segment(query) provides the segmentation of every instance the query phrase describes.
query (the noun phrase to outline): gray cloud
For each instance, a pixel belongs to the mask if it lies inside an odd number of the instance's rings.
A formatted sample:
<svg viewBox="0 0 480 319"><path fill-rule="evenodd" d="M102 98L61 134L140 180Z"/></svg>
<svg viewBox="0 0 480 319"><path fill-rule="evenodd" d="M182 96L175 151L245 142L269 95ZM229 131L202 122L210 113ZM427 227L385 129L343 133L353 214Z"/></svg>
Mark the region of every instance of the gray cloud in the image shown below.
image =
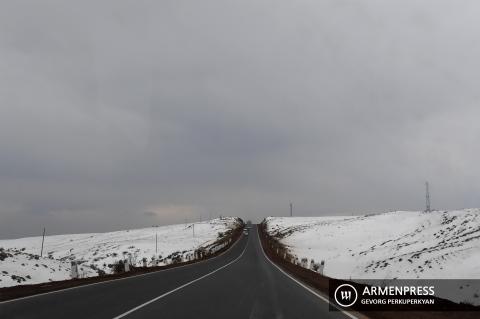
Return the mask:
<svg viewBox="0 0 480 319"><path fill-rule="evenodd" d="M423 209L423 181L431 181L433 205L438 208L479 207L480 171L476 162L480 154L479 62L480 50L478 19L480 6L476 1L370 1L337 0L281 2L275 1L85 1L73 5L58 1L3 1L0 7L0 238L39 234L44 224L51 233L101 231L172 223L230 214L257 221L268 215L288 214L288 201L295 202L295 213L302 215L326 215L402 209Z"/></svg>

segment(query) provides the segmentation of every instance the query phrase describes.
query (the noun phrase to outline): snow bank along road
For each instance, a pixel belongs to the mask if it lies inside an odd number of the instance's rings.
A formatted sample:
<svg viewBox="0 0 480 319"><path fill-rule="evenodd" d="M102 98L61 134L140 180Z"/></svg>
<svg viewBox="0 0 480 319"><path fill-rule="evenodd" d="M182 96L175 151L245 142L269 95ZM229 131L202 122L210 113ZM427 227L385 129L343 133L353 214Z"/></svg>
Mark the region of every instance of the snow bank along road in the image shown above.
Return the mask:
<svg viewBox="0 0 480 319"><path fill-rule="evenodd" d="M131 256L131 262L134 266L141 267L145 258L148 266L157 265L161 266L169 264L178 259L185 261L193 257L194 251L200 248L211 250L217 241L229 231L242 225L240 219L233 217L224 217L201 222L124 230L112 232L83 234L71 234L46 236L43 257L38 256L42 237L32 237L7 240L0 240L0 288L21 285L43 283L70 279L71 261L78 261L78 273L81 278L88 277L97 277L99 273L112 274L114 264Z"/></svg>
<svg viewBox="0 0 480 319"><path fill-rule="evenodd" d="M318 262L325 260L324 274L328 277L342 279L434 279L465 279L446 289L436 290L436 296L459 303L464 302L480 306L480 288L476 280L480 278L480 208L449 211L415 212L402 211L356 216L301 217L270 217L266 219L268 232L286 246L290 254L300 259L305 258Z"/></svg>
<svg viewBox="0 0 480 319"><path fill-rule="evenodd" d="M255 226L248 236L244 236L230 250L215 258L195 264L148 274L29 297L0 303L0 318L169 318L321 318L348 318L349 316L341 312L329 312L327 303L283 273L264 256Z"/></svg>

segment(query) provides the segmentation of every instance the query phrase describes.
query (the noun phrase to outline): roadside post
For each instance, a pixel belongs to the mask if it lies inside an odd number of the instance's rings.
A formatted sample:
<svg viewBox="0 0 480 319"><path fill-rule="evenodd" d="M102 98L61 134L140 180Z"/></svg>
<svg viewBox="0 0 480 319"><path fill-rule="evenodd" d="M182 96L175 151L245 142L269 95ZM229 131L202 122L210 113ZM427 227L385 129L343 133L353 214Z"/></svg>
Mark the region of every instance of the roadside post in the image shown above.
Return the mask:
<svg viewBox="0 0 480 319"><path fill-rule="evenodd" d="M70 275L72 279L77 279L79 276L78 270L78 266L76 261L71 261L71 270Z"/></svg>

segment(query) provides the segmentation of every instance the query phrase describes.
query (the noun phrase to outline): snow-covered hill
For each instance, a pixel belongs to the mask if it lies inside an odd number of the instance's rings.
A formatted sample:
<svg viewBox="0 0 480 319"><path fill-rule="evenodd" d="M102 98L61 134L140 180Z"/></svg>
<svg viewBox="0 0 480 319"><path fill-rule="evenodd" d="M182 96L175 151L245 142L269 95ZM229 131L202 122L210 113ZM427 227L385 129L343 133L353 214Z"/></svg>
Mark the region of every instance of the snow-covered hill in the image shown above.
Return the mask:
<svg viewBox="0 0 480 319"><path fill-rule="evenodd" d="M360 216L310 217L282 217L267 218L267 230L287 246L291 253L299 258L305 257L317 261L325 260L324 274L331 277L346 279L352 278L357 279L480 279L480 209L466 209L455 211L413 212L401 211ZM473 303L480 304L480 298L476 298Z"/></svg>
<svg viewBox="0 0 480 319"><path fill-rule="evenodd" d="M112 265L120 259L125 259L130 252L137 266L143 265L142 259L147 258L149 265L152 265L152 258L159 260L158 265L168 264L177 256L191 255L196 249L210 245L218 239L220 234L236 227L241 220L229 217L192 224L184 224L102 233L77 234L46 236L44 246L43 257L39 257L41 242L41 237L33 237L10 240L0 240L0 287L5 287L23 284L32 284L66 279L70 279L70 260L80 261L79 271L82 277L96 276L99 272L112 273ZM158 253L156 256L156 235L158 239Z"/></svg>

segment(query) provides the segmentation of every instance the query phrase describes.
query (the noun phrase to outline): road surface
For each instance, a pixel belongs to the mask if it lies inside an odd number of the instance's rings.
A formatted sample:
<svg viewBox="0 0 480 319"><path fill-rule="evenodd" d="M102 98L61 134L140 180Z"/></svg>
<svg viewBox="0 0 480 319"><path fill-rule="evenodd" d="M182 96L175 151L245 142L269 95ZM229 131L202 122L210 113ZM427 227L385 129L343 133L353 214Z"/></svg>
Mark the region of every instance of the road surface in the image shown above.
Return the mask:
<svg viewBox="0 0 480 319"><path fill-rule="evenodd" d="M261 247L255 226L248 236L244 236L229 250L222 255L200 263L138 276L39 295L0 303L0 318L83 318L117 318L233 318L280 318L284 319L315 318L349 318L341 312L329 312L327 303L285 275L266 258Z"/></svg>

